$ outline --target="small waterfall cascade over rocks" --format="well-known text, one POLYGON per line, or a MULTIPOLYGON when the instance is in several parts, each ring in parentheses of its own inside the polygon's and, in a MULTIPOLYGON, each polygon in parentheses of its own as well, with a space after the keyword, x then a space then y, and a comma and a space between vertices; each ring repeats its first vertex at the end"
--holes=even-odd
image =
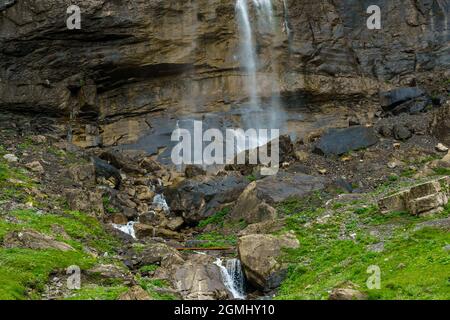
MULTIPOLYGON (((239 56, 241 67, 246 73, 245 87, 249 97, 248 107, 242 118, 246 128, 265 129, 280 129, 282 132, 286 127, 286 116, 280 100, 280 81, 278 73, 277 61, 274 57, 273 39, 279 34, 277 18, 275 16, 272 0, 237 0, 236 5, 236 17, 240 34, 240 54, 239 56), (261 66, 257 51, 257 35, 261 35, 264 39, 269 39, 272 44, 265 50, 270 50, 269 61, 265 61, 264 70, 260 70, 261 66), (272 92, 269 105, 261 99, 261 92, 272 92), (255 20, 252 24, 251 13, 255 15, 255 20), (254 11, 249 11, 251 7, 254 11)), ((258 141, 259 146, 268 142, 266 141, 258 141)), ((287 17, 285 13, 283 25, 285 25, 287 17)))
POLYGON ((228 259, 224 267, 223 260, 219 258, 214 262, 220 269, 223 282, 225 286, 231 293, 235 299, 243 300, 246 299, 245 291, 244 286, 245 279, 242 268, 241 263, 239 259, 228 259))
POLYGON ((131 236, 135 239, 136 239, 136 237, 134 227, 135 221, 131 221, 124 225, 116 224, 112 224, 113 227, 131 236))
POLYGON ((170 209, 163 194, 156 194, 153 199, 153 205, 157 208, 162 209, 166 214, 170 212, 170 209))

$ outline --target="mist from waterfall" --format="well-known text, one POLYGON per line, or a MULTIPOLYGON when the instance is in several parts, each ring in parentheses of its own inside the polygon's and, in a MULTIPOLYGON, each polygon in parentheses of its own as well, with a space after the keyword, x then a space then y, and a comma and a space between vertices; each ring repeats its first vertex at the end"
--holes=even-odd
MULTIPOLYGON (((257 34, 268 35, 273 39, 277 34, 278 28, 274 14, 274 8, 271 0, 236 0, 236 13, 240 36, 240 63, 243 70, 247 73, 245 87, 249 97, 249 104, 242 117, 243 123, 246 128, 265 128, 280 129, 282 132, 286 127, 286 116, 280 98, 280 89, 278 71, 276 62, 273 56, 273 48, 270 54, 270 72, 266 72, 264 76, 269 78, 271 94, 269 105, 264 107, 260 95, 263 79, 258 79, 258 69, 260 65, 256 49, 255 37, 253 28, 256 28, 257 34), (253 25, 250 16, 249 1, 253 2, 256 20, 253 25)), ((263 145, 268 141, 258 141, 258 145, 263 145)))

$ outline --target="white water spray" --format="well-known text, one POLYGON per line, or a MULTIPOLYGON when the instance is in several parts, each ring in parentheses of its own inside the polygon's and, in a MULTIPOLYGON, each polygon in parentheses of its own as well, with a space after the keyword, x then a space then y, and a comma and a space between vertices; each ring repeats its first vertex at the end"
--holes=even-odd
POLYGON ((240 260, 236 259, 230 259, 226 261, 226 266, 223 266, 223 261, 219 258, 214 262, 220 269, 222 277, 223 282, 225 286, 231 293, 235 299, 243 300, 247 297, 245 295, 244 284, 244 276, 241 265, 240 260))
POLYGON ((113 227, 131 236, 135 239, 136 239, 135 231, 134 228, 134 224, 137 222, 131 221, 124 225, 116 224, 112 224, 113 227))
POLYGON ((170 211, 170 209, 163 194, 156 194, 153 199, 153 205, 158 209, 162 209, 165 213, 169 213, 170 211))
MULTIPOLYGON (((266 54, 270 59, 270 72, 261 73, 262 78, 258 79, 259 60, 255 50, 256 46, 248 2, 252 1, 252 7, 255 12, 256 22, 253 23, 259 34, 275 39, 278 33, 278 29, 274 12, 274 8, 271 0, 237 0, 236 5, 236 15, 241 38, 240 47, 240 60, 241 66, 247 73, 246 80, 246 89, 249 96, 249 105, 248 109, 243 116, 244 125, 248 128, 269 128, 282 129, 286 128, 286 120, 285 113, 281 105, 279 93, 280 91, 279 79, 273 51, 273 43, 272 50, 266 54), (262 103, 259 93, 268 88, 263 88, 262 83, 269 81, 271 93, 270 106, 270 110, 265 110, 261 109, 262 103)), ((265 143, 258 143, 259 146, 265 143)))

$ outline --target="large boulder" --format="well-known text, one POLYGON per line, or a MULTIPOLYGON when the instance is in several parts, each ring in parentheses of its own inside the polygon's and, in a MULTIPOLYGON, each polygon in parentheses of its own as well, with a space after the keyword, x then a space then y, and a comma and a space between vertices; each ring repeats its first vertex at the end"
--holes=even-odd
POLYGON ((373 128, 360 126, 354 126, 344 129, 330 129, 321 137, 314 150, 317 153, 325 155, 341 155, 350 151, 370 147, 378 142, 378 138, 373 128))
POLYGON ((8 233, 4 236, 3 243, 3 247, 8 248, 26 248, 38 250, 50 249, 54 249, 64 251, 69 251, 74 250, 72 246, 63 242, 58 241, 51 237, 30 229, 31 230, 13 231, 8 233))
POLYGON ((91 191, 80 189, 66 189, 65 194, 69 208, 72 210, 77 211, 84 212, 100 218, 104 217, 104 210, 102 194, 100 191, 91 191))
POLYGON ((92 161, 94 165, 95 171, 95 175, 97 179, 103 179, 112 181, 113 186, 118 189, 120 185, 122 178, 119 170, 115 167, 108 163, 108 162, 97 157, 91 157, 92 161))
POLYGON ((276 175, 267 177, 263 179, 250 183, 238 198, 234 207, 230 215, 232 219, 237 220, 243 219, 248 223, 258 223, 263 221, 275 219, 277 216, 277 212, 272 206, 287 199, 292 197, 301 198, 315 191, 321 190, 325 188, 326 181, 325 178, 308 175, 302 173, 285 171, 279 171, 276 175))
POLYGON ((279 285, 285 276, 286 270, 283 265, 277 260, 280 256, 283 248, 299 248, 299 240, 293 235, 289 233, 279 237, 271 235, 256 234, 240 237, 238 243, 238 253, 248 281, 253 285, 261 289, 268 290, 275 288, 279 285))
POLYGON ((116 168, 120 169, 127 173, 145 174, 145 170, 139 166, 137 159, 133 159, 128 155, 116 150, 107 150, 100 154, 99 158, 106 161, 116 168))
POLYGON ((245 188, 249 182, 246 178, 237 173, 230 173, 224 176, 216 176, 212 177, 204 176, 198 176, 192 179, 186 180, 177 185, 170 187, 165 193, 167 202, 172 212, 179 216, 183 216, 184 220, 188 223, 196 223, 214 214, 228 204, 236 200, 245 188))
POLYGON ((122 294, 118 297, 118 300, 153 300, 147 292, 141 287, 137 285, 135 285, 126 292, 122 294))
POLYGON ((358 290, 350 288, 337 288, 333 289, 329 296, 329 300, 367 300, 368 296, 358 290))
POLYGON ((224 300, 232 297, 230 293, 223 283, 222 275, 219 267, 215 264, 212 257, 205 255, 194 255, 184 264, 178 267, 174 273, 173 277, 176 287, 185 300, 224 300))
POLYGON ((381 198, 378 202, 379 207, 382 213, 385 213, 395 211, 406 211, 414 215, 419 215, 430 214, 442 211, 448 202, 450 194, 449 195, 450 177, 443 177, 441 178, 431 180, 400 191, 392 195, 381 198))
POLYGON ((128 266, 133 268, 142 266, 155 264, 160 265, 167 268, 174 267, 183 264, 184 260, 177 250, 163 243, 153 242, 143 244, 135 244, 129 247, 124 256, 125 261, 128 266))
MULTIPOLYGON (((416 99, 424 96, 425 92, 421 89, 416 87, 402 87, 404 88, 399 88, 385 92, 381 92, 379 96, 381 105, 384 111, 391 111, 395 113, 400 113, 400 109, 405 109, 403 108, 399 108, 399 106, 406 103, 416 99)), ((407 108, 414 107, 409 103, 407 108)), ((416 110, 418 106, 414 106, 416 110)))
POLYGON ((257 192, 257 182, 251 182, 239 197, 232 211, 230 216, 235 220, 239 220, 243 219, 246 223, 256 223, 268 220, 276 219, 277 214, 276 210, 272 207, 259 198, 257 192))

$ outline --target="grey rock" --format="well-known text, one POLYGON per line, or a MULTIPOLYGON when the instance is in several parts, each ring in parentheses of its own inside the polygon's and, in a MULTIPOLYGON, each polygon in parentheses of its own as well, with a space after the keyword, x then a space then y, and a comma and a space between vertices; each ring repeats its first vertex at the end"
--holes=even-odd
POLYGON ((317 153, 325 155, 341 155, 350 151, 370 147, 378 142, 378 138, 373 129, 372 128, 357 126, 345 129, 330 129, 321 137, 314 150, 317 153))
POLYGON ((393 129, 393 132, 395 139, 403 141, 407 140, 412 137, 412 133, 406 126, 400 125, 395 125, 393 129))

